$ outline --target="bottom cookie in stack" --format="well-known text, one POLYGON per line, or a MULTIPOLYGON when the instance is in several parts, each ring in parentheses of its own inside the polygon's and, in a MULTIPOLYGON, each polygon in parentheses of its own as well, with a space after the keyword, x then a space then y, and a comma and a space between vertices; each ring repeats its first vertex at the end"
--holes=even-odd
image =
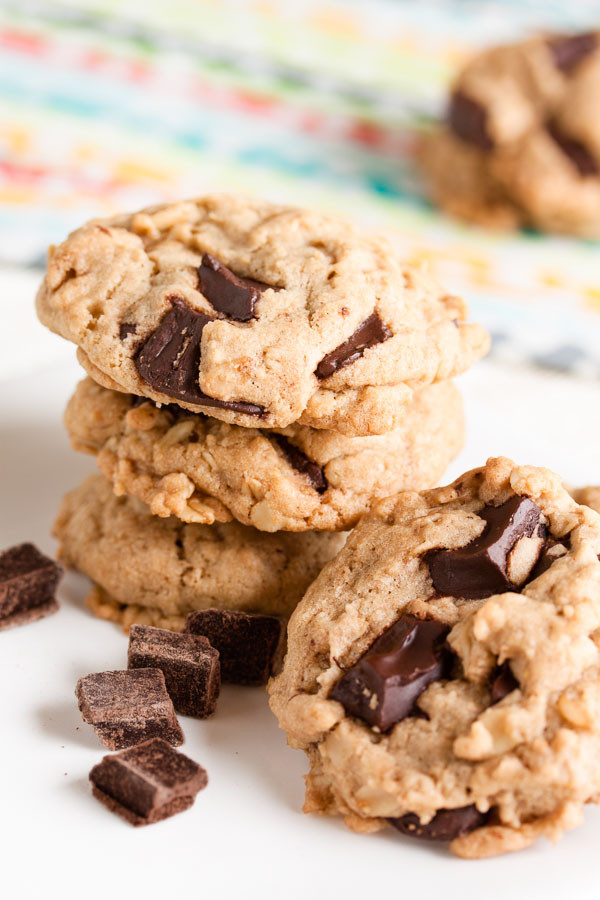
POLYGON ((307 588, 327 562, 334 557, 345 541, 345 535, 337 532, 265 533, 238 523, 204 525, 184 523, 175 517, 161 518, 152 515, 144 503, 132 497, 116 497, 104 477, 96 474, 65 496, 54 526, 54 534, 60 542, 59 559, 90 577, 95 584, 87 599, 88 606, 99 616, 122 624, 126 630, 135 622, 176 630, 183 628, 187 614, 195 610, 214 607, 226 609, 289 616, 307 588))

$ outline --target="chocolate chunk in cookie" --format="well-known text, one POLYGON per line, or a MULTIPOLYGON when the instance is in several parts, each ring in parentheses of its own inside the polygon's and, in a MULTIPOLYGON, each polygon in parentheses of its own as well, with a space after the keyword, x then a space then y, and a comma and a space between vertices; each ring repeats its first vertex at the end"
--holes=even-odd
POLYGON ((223 682, 247 685, 257 685, 266 684, 277 663, 283 637, 282 621, 275 617, 229 610, 209 609, 190 613, 187 618, 185 629, 186 633, 205 636, 220 654, 221 677, 223 682))
POLYGON ((324 357, 317 367, 315 374, 320 379, 327 378, 340 369, 354 362, 364 354, 365 350, 385 341, 392 337, 392 332, 382 321, 375 311, 366 319, 348 339, 324 357))
POLYGON ((131 334, 135 334, 137 331, 137 325, 134 323, 122 323, 119 328, 119 337, 122 342, 131 334))
MULTIPOLYGON (((444 595, 468 599, 482 599, 497 593, 519 590, 519 585, 510 571, 511 554, 521 538, 533 538, 540 523, 540 509, 534 501, 527 497, 515 496, 498 507, 485 506, 478 515, 488 523, 482 534, 472 542, 459 549, 430 551, 426 556, 435 590, 444 595)), ((543 539, 540 535, 533 542, 527 565, 530 572, 533 568, 543 545, 543 539)))
POLYGON ((595 50, 597 46, 597 35, 594 33, 583 33, 551 39, 548 44, 554 63, 559 70, 566 72, 571 72, 579 63, 583 59, 595 50))
POLYGON ((413 813, 409 813, 401 817, 387 819, 390 823, 403 834, 425 840, 449 842, 455 838, 485 824, 488 815, 479 812, 474 804, 459 808, 439 810, 427 824, 421 824, 419 817, 413 813))
POLYGON ((597 175, 599 170, 596 160, 582 143, 570 137, 563 132, 555 121, 548 123, 548 132, 555 142, 569 159, 582 177, 597 175))
POLYGON ((484 150, 491 150, 494 146, 493 141, 487 132, 487 112, 484 106, 461 91, 455 91, 451 97, 448 113, 448 123, 450 128, 459 138, 484 150))
POLYGON ((145 341, 136 354, 135 363, 140 377, 156 391, 190 403, 226 409, 245 414, 259 416, 264 415, 264 409, 260 406, 242 401, 224 401, 210 397, 200 390, 198 382, 200 361, 202 331, 211 318, 198 310, 194 310, 180 298, 173 297, 171 310, 164 316, 158 327, 145 341))
POLYGON ((58 611, 59 605, 55 595, 58 582, 62 574, 62 568, 51 559, 45 556, 31 543, 24 543, 8 549, 0 554, 0 631, 13 627, 30 623, 58 611))
POLYGON ((91 725, 102 743, 110 749, 117 751, 154 737, 161 737, 178 747, 183 741, 183 734, 177 720, 172 702, 167 692, 163 672, 157 668, 141 668, 121 671, 109 671, 91 674, 79 679, 75 692, 82 718, 91 725))
POLYGON ((273 434, 273 438, 285 456, 291 467, 307 477, 312 487, 319 493, 324 493, 328 487, 326 478, 322 467, 308 459, 306 455, 283 435, 273 434))
POLYGON ((158 668, 164 673, 167 691, 177 712, 204 719, 214 712, 220 689, 220 674, 219 655, 206 638, 198 635, 183 634, 149 626, 133 624, 129 633, 128 668, 158 668))
POLYGON ((256 280, 237 276, 226 266, 209 253, 204 253, 198 271, 200 291, 216 310, 233 319, 244 322, 256 318, 255 305, 262 293, 271 286, 256 280))
POLYGON ((165 741, 159 738, 153 738, 116 754, 104 757, 101 762, 92 769, 89 776, 94 796, 110 810, 119 815, 135 827, 154 823, 183 811, 191 806, 198 792, 207 786, 208 780, 206 771, 191 759, 174 749, 165 741))
POLYGON ((513 674, 508 659, 500 666, 496 668, 492 674, 491 683, 491 700, 492 704, 498 703, 506 696, 513 691, 519 688, 519 683, 513 674))
POLYGON ((385 732, 395 724, 414 712, 416 700, 429 684, 448 676, 453 656, 444 643, 450 627, 434 620, 423 619, 407 614, 383 632, 354 666, 345 673, 330 693, 330 699, 340 702, 348 713, 385 732))
POLYGON ((546 572, 552 565, 555 561, 565 555, 569 549, 569 542, 565 540, 558 541, 552 538, 548 538, 544 544, 541 551, 537 562, 531 574, 531 580, 533 580, 546 572))

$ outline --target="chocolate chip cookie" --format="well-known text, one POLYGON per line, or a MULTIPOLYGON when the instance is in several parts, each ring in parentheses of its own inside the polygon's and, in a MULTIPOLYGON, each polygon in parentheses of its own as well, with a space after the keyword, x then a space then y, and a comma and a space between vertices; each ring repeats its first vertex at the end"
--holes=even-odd
POLYGON ((289 622, 287 656, 282 673, 270 683, 271 705, 292 746, 305 749, 310 761, 305 810, 342 814, 357 831, 370 831, 389 825, 414 838, 447 841, 455 854, 468 858, 490 856, 527 846, 542 834, 554 840, 581 821, 583 805, 600 796, 600 637, 600 515, 572 499, 552 472, 497 458, 445 487, 419 493, 405 493, 379 502, 350 535, 344 548, 311 586, 289 622))
POLYGON ((385 238, 360 231, 347 223, 312 212, 218 194, 87 224, 50 251, 47 273, 36 300, 41 322, 79 346, 79 360, 96 381, 104 385, 252 428, 283 428, 295 422, 355 435, 382 433, 396 427, 415 387, 450 378, 468 367, 487 350, 488 338, 481 326, 466 323, 466 306, 420 270, 402 266, 385 238))
POLYGON ((174 404, 158 408, 152 401, 103 388, 88 378, 81 382, 67 406, 65 422, 74 449, 95 454, 100 469, 112 483, 116 494, 131 494, 146 502, 155 516, 174 515, 186 522, 209 523, 236 520, 264 531, 344 530, 352 526, 374 500, 407 489, 420 489, 436 483, 462 446, 464 430, 461 397, 452 382, 434 384, 415 392, 398 429, 382 436, 351 437, 295 424, 282 431, 243 428, 184 410, 174 404))
POLYGON ((452 213, 486 225, 504 227, 532 225, 544 230, 593 237, 600 237, 600 127, 596 110, 600 84, 600 32, 582 34, 540 37, 514 45, 489 48, 467 64, 454 83, 444 128, 427 140, 422 158, 434 200, 452 213))
POLYGON ((91 477, 64 498, 53 531, 60 542, 59 558, 66 564, 86 574, 96 583, 87 601, 96 614, 123 624, 126 629, 134 622, 181 631, 188 612, 211 607, 288 616, 308 586, 323 566, 343 546, 345 535, 333 532, 318 532, 266 534, 236 523, 207 525, 185 524, 174 517, 163 519, 151 515, 146 505, 134 498, 115 497, 109 484, 100 474, 91 477))

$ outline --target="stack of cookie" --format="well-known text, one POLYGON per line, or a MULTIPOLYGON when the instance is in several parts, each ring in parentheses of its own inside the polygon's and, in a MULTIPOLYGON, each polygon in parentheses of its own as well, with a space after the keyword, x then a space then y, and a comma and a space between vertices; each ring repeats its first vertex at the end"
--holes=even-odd
POLYGON ((65 498, 55 528, 64 561, 90 576, 95 584, 88 601, 96 613, 129 626, 133 621, 180 630, 189 611, 210 607, 289 615, 311 581, 343 545, 344 534, 378 497, 434 485, 463 444, 461 399, 451 379, 486 352, 488 336, 480 326, 467 323, 464 302, 447 294, 422 271, 402 266, 384 238, 361 232, 346 223, 305 211, 220 194, 85 225, 50 252, 47 274, 36 301, 41 322, 78 345, 78 359, 88 374, 68 403, 65 421, 74 449, 95 454, 102 475, 93 476, 65 498))

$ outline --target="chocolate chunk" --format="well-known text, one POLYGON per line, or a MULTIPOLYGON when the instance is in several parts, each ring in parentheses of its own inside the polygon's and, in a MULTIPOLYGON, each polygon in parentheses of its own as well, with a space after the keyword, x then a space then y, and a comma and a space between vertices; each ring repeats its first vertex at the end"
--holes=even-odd
POLYGON ((126 748, 152 737, 161 737, 178 747, 183 741, 183 735, 175 714, 172 701, 167 693, 164 674, 157 668, 141 668, 121 671, 109 671, 87 675, 78 681, 75 692, 82 718, 93 727, 100 741, 110 749, 115 750, 126 748))
POLYGON ((44 555, 31 543, 22 543, 0 553, 0 631, 35 621, 58 611, 59 605, 55 595, 57 585, 63 570, 57 563, 44 555))
POLYGON ((395 724, 413 713, 417 699, 429 684, 448 676, 452 661, 452 654, 444 643, 450 627, 436 620, 422 619, 408 613, 383 632, 354 666, 347 670, 330 693, 329 698, 340 702, 348 713, 385 732, 395 724))
POLYGON ((447 117, 448 125, 455 134, 464 141, 487 151, 493 149, 494 144, 487 130, 487 112, 484 106, 460 91, 455 91, 451 98, 447 117))
POLYGON ((597 37, 595 33, 584 33, 551 39, 548 43, 555 66, 562 71, 569 72, 584 58, 596 49, 597 43, 597 37))
POLYGON ((255 305, 261 294, 271 286, 256 280, 237 276, 226 266, 209 253, 204 253, 201 264, 198 269, 200 291, 216 310, 235 320, 246 321, 256 317, 255 310, 255 305))
POLYGON ((491 684, 491 699, 492 705, 499 702, 510 693, 520 687, 519 683, 513 674, 508 659, 492 673, 491 684))
POLYGON ((219 653, 222 681, 236 684, 253 685, 265 684, 272 673, 280 655, 283 633, 282 623, 277 617, 218 609, 208 609, 190 613, 186 619, 185 633, 205 636, 219 653))
POLYGON ((569 159, 582 177, 597 175, 599 171, 598 165, 595 159, 582 143, 564 134, 555 121, 548 123, 547 129, 551 137, 555 141, 562 151, 569 159))
POLYGON ((448 842, 485 824, 489 814, 480 813, 474 805, 470 805, 459 808, 439 810, 427 824, 421 824, 419 817, 413 813, 409 813, 401 817, 387 819, 390 823, 403 834, 425 840, 440 841, 448 842))
POLYGON ((533 500, 517 495, 498 507, 486 506, 478 515, 488 523, 481 536, 460 549, 430 551, 426 556, 434 586, 440 594, 468 599, 482 599, 497 593, 519 590, 510 580, 508 573, 509 554, 520 538, 532 536, 538 527, 541 512, 533 500))
POLYGON ((183 811, 193 804, 196 794, 208 784, 207 772, 190 758, 175 750, 165 741, 159 738, 153 738, 128 749, 103 758, 101 762, 92 769, 89 776, 94 796, 110 810, 116 813, 135 827, 154 823, 183 811))
POLYGON ((548 538, 543 547, 535 567, 534 568, 529 579, 530 581, 534 580, 546 572, 556 560, 565 555, 569 549, 569 544, 567 540, 558 541, 552 538, 548 538))
POLYGON ((347 340, 324 357, 318 365, 315 373, 318 379, 327 378, 340 369, 354 362, 362 356, 365 350, 387 340, 392 337, 392 333, 388 326, 383 323, 375 311, 369 316, 347 340))
POLYGON ((198 382, 200 362, 202 330, 211 318, 187 305, 182 299, 171 298, 172 308, 163 318, 158 327, 145 341, 136 353, 135 364, 141 378, 154 389, 178 400, 210 407, 227 409, 244 414, 262 417, 265 413, 264 407, 242 401, 223 401, 210 397, 200 390, 198 382))
POLYGON ((190 634, 181 634, 154 627, 133 624, 129 633, 128 668, 157 668, 163 672, 167 691, 177 712, 187 715, 204 718, 214 713, 220 689, 220 675, 219 654, 204 637, 190 634))
POLYGON ((137 330, 137 325, 134 323, 121 323, 119 330, 119 337, 121 341, 125 340, 130 334, 135 334, 137 330))
POLYGON ((291 467, 301 474, 306 475, 311 485, 318 493, 322 493, 326 491, 328 486, 323 469, 317 464, 313 462, 297 447, 290 442, 284 435, 274 434, 272 436, 284 454, 291 467))

